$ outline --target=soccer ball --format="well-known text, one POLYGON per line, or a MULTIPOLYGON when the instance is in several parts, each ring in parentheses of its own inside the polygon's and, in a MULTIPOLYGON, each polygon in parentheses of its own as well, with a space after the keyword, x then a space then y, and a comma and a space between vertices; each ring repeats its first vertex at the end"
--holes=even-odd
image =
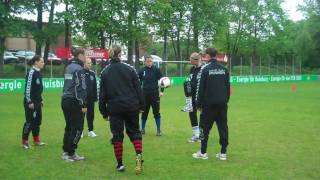
POLYGON ((167 77, 162 77, 159 81, 159 83, 158 83, 161 88, 166 88, 170 86, 171 84, 171 82, 169 78, 167 77))

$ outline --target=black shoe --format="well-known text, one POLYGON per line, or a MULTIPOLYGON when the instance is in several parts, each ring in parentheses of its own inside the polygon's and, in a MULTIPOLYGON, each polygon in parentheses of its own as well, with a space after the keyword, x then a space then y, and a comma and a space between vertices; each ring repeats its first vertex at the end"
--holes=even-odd
POLYGON ((123 165, 118 165, 116 168, 117 171, 120 172, 124 172, 125 170, 125 166, 123 165))
POLYGON ((157 130, 156 136, 162 136, 162 134, 160 130, 157 130))

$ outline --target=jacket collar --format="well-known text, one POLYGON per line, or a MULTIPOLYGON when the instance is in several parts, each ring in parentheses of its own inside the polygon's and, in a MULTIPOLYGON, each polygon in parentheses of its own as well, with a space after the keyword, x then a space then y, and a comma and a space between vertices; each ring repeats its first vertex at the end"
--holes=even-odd
POLYGON ((117 63, 121 62, 120 58, 113 58, 109 61, 112 63, 117 63))

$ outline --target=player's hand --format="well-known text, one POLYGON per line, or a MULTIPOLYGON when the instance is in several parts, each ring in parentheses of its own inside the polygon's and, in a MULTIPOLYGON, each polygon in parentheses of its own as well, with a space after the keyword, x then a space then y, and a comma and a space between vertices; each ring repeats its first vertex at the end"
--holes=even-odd
POLYGON ((109 121, 109 117, 107 116, 105 117, 104 118, 105 121, 109 121))
POLYGON ((160 92, 159 95, 161 97, 165 94, 162 92, 160 92))
POLYGON ((87 112, 87 108, 82 108, 82 112, 85 113, 87 112))
POLYGON ((41 106, 42 108, 44 104, 42 100, 41 102, 41 106))
POLYGON ((32 104, 28 104, 29 109, 34 109, 34 103, 30 103, 32 104))

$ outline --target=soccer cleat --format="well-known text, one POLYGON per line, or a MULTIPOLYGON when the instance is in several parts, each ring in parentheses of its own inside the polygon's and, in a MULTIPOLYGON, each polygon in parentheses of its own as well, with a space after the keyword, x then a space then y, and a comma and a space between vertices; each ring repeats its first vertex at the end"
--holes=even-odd
POLYGON ((199 151, 195 153, 194 152, 192 156, 197 159, 204 159, 204 160, 208 159, 208 154, 206 153, 202 154, 201 151, 199 151))
POLYGON ((216 159, 217 158, 223 161, 227 160, 227 154, 223 153, 217 153, 216 155, 216 159))
POLYGON ((24 149, 31 149, 31 145, 30 147, 29 143, 23 143, 22 146, 24 149))
POLYGON ((160 130, 157 130, 156 136, 162 136, 162 134, 160 130))
POLYGON ((138 175, 142 173, 143 165, 142 155, 140 154, 139 153, 136 157, 136 164, 135 171, 136 175, 138 175))
POLYGON ((194 135, 187 141, 190 143, 199 142, 200 141, 199 137, 198 137, 194 135))
POLYGON ((43 142, 38 141, 40 142, 34 142, 34 146, 45 146, 47 144, 43 142))
POLYGON ((145 130, 143 129, 141 129, 141 134, 144 135, 145 134, 145 130))
POLYGON ((97 136, 94 131, 89 131, 88 134, 88 136, 93 138, 97 136))
POLYGON ((117 171, 120 172, 124 172, 125 170, 125 166, 123 165, 118 165, 116 168, 117 171))
POLYGON ((74 161, 78 161, 85 160, 85 157, 83 156, 79 156, 78 154, 74 153, 75 154, 71 156, 67 156, 69 157, 65 160, 68 161, 73 162, 74 161))

